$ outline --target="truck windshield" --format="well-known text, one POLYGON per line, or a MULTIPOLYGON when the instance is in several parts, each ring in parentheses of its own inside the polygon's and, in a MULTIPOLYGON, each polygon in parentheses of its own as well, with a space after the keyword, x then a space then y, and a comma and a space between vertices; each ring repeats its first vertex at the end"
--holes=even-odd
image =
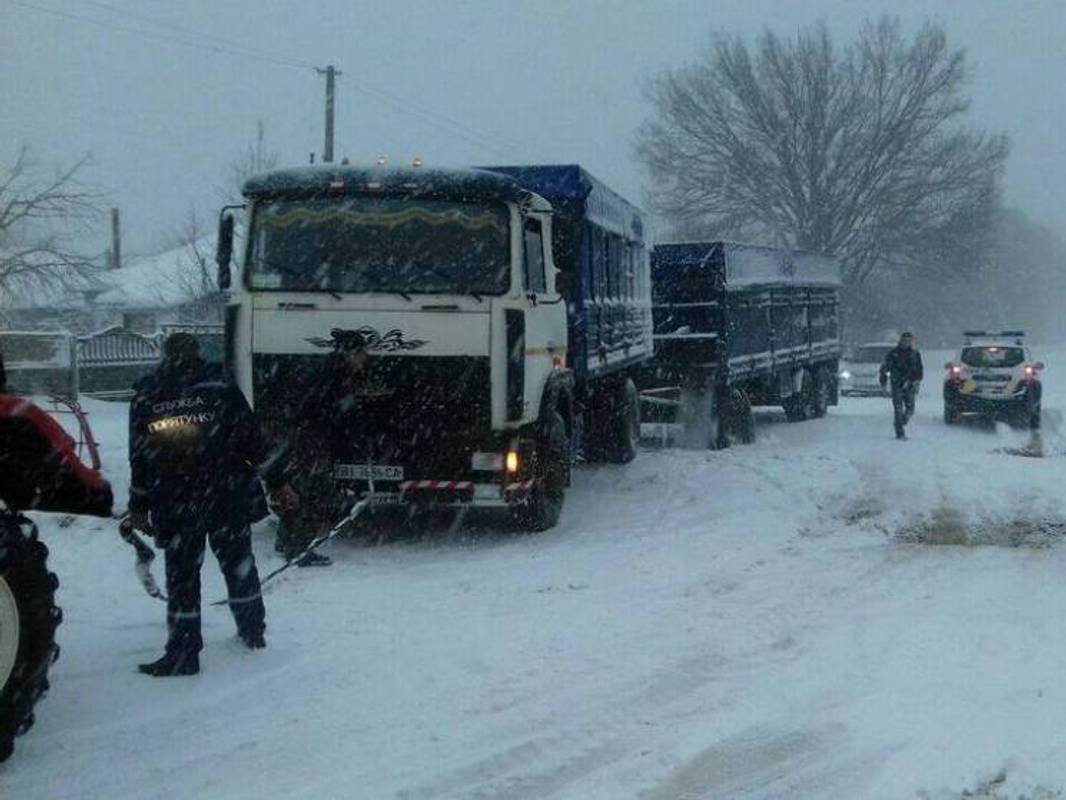
POLYGON ((501 294, 508 289, 510 272, 509 210, 503 204, 475 204, 441 200, 361 196, 357 197, 261 200, 255 207, 251 232, 249 287, 255 290, 295 291, 501 294))

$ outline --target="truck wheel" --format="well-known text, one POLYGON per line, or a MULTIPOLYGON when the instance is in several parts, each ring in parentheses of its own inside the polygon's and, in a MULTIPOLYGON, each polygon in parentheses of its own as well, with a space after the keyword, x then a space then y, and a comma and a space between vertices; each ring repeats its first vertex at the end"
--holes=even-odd
POLYGON ((726 447, 735 444, 752 444, 756 437, 753 413, 750 399, 744 391, 738 388, 730 388, 726 396, 726 400, 721 407, 720 423, 722 435, 725 439, 726 447))
POLYGON ((627 379, 621 388, 621 398, 611 425, 612 434, 608 439, 608 460, 614 463, 627 463, 635 458, 640 438, 640 401, 638 391, 632 379, 627 379))
POLYGON ((783 404, 787 420, 791 422, 800 422, 809 419, 813 416, 814 398, 814 381, 810 371, 805 369, 802 374, 800 391, 786 398, 783 404))
POLYGON ((832 392, 832 385, 830 376, 826 368, 819 368, 815 373, 813 379, 813 387, 811 411, 813 418, 822 418, 826 416, 830 403, 832 392))
POLYGON ((513 507, 512 512, 519 525, 528 531, 542 531, 552 528, 558 521, 562 508, 570 469, 569 446, 565 423, 557 411, 551 415, 546 429, 541 435, 532 469, 534 484, 529 496, 524 504, 513 507))
POLYGON ((593 404, 593 415, 587 427, 589 436, 585 454, 590 460, 617 463, 627 463, 635 457, 640 437, 640 417, 639 394, 633 381, 628 379, 603 392, 593 404))
POLYGON ((59 582, 46 566, 48 550, 38 539, 35 526, 24 517, 0 514, 0 763, 11 755, 15 736, 28 730, 33 723, 33 707, 48 689, 47 671, 58 656, 59 649, 55 644, 55 631, 61 620, 61 612, 54 604, 54 594, 59 582))

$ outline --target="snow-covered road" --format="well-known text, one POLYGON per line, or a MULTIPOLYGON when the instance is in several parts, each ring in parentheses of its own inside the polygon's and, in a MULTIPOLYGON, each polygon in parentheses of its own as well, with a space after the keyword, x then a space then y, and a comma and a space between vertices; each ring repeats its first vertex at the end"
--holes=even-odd
MULTIPOLYGON (((235 642, 228 611, 206 609, 203 672, 190 680, 154 681, 134 673, 164 642, 163 607, 144 596, 132 573, 132 554, 107 523, 82 519, 66 529, 42 516, 65 615, 52 691, 39 708, 38 723, 0 770, 0 798, 604 798, 959 798, 967 789, 985 797, 1058 798, 1066 784, 1066 547, 1058 540, 1066 520, 1066 441, 1060 428, 1066 380, 1054 375, 1066 352, 1047 360, 1045 459, 1008 455, 1026 435, 969 425, 949 429, 940 422, 939 373, 933 368, 908 443, 893 440, 887 400, 848 399, 825 420, 789 426, 774 412, 760 414, 758 444, 715 453, 647 449, 630 466, 580 468, 559 528, 536 537, 519 534, 489 518, 468 519, 462 529, 373 546, 346 540, 333 545, 331 570, 291 570, 267 594, 269 649, 251 654, 235 642)), ((92 403, 93 418, 119 498, 125 493, 124 406, 92 403)), ((269 525, 255 539, 261 564, 276 565, 269 525)), ((206 598, 221 596, 221 581, 210 555, 204 569, 206 598)))

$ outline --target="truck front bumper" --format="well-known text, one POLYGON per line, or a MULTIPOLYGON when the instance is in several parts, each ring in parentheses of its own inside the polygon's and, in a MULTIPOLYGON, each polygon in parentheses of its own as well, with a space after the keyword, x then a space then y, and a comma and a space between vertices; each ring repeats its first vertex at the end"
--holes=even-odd
POLYGON ((399 506, 436 506, 506 508, 522 504, 528 499, 534 484, 532 480, 515 481, 507 483, 480 483, 462 480, 414 480, 376 489, 370 497, 370 505, 378 507, 399 506))

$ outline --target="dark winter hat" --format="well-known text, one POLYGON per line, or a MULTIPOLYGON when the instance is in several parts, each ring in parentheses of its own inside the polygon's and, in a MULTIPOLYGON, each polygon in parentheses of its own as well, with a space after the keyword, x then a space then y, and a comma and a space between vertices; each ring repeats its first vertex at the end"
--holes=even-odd
POLYGON ((913 340, 914 338, 913 334, 908 331, 902 333, 900 339, 901 341, 906 340, 913 340))
POLYGON ((199 354, 199 343, 194 335, 184 332, 177 332, 169 335, 165 340, 163 346, 163 356, 165 361, 174 362, 187 362, 196 359, 199 354))

